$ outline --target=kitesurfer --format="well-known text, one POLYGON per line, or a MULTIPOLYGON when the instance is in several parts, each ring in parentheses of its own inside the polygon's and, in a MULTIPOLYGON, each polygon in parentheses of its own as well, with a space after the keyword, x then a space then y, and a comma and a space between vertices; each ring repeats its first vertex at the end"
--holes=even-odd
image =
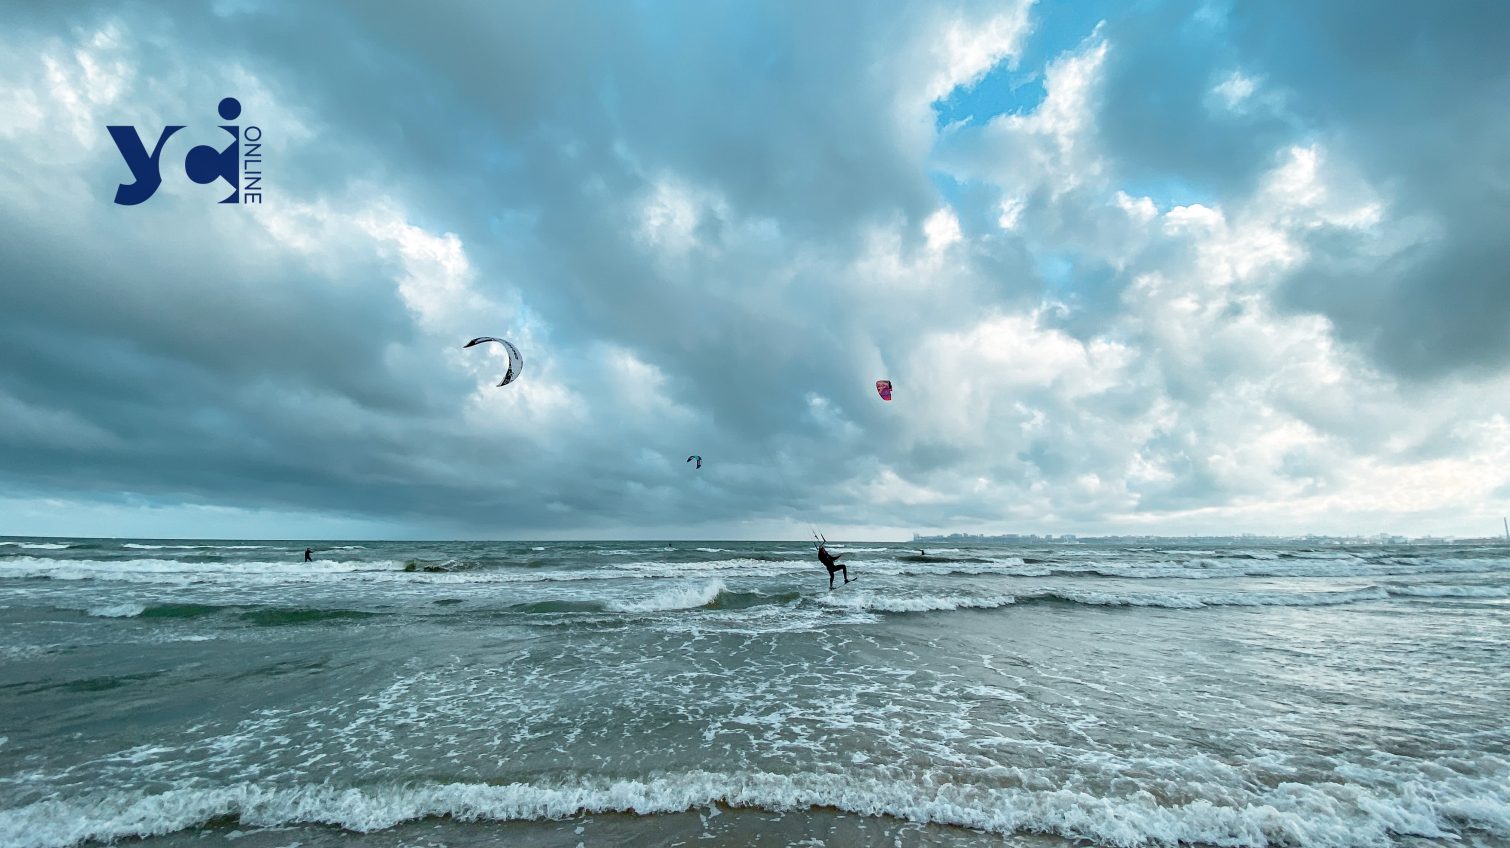
POLYGON ((825 545, 820 544, 817 553, 819 559, 828 571, 829 581, 829 589, 833 590, 833 578, 836 571, 842 571, 844 575, 844 584, 850 582, 847 572, 847 567, 836 562, 846 554, 834 555, 828 552, 825 545))
POLYGON ((304 562, 312 562, 312 548, 306 548, 304 555, 304 562))

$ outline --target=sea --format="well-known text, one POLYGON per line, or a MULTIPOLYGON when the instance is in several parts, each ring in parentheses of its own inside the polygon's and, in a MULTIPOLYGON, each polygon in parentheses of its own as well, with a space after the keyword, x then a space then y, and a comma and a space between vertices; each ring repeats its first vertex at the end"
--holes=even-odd
POLYGON ((831 590, 811 546, 794 542, 325 542, 303 563, 305 542, 7 538, 0 539, 0 845, 17 848, 109 843, 155 846, 952 846, 1510 846, 1510 545, 1373 546, 1194 543, 1005 545, 836 543, 855 582, 831 590))

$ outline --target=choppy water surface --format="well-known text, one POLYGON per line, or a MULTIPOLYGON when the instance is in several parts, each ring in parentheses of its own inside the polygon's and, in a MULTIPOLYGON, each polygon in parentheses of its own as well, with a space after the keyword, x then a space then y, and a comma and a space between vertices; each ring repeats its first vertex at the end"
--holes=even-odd
POLYGON ((928 548, 857 543, 845 546, 856 583, 830 593, 810 548, 794 544, 355 543, 322 547, 308 565, 294 543, 0 539, 0 845, 56 846, 143 836, 165 845, 230 841, 241 846, 336 845, 816 844, 1251 845, 1510 844, 1510 547, 1152 547, 928 548))

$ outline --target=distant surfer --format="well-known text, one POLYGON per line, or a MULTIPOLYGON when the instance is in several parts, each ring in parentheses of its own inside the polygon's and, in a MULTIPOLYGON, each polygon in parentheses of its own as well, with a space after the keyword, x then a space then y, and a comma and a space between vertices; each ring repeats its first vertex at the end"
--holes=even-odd
POLYGON ((304 562, 312 562, 312 549, 306 548, 304 555, 304 562))
POLYGON ((847 573, 847 567, 836 562, 846 554, 834 555, 828 552, 825 545, 819 544, 817 555, 820 561, 828 571, 829 583, 829 590, 833 589, 833 578, 836 571, 842 571, 844 575, 844 584, 850 583, 847 573))
POLYGON ((926 557, 926 551, 923 549, 919 549, 919 556, 922 557, 926 557))

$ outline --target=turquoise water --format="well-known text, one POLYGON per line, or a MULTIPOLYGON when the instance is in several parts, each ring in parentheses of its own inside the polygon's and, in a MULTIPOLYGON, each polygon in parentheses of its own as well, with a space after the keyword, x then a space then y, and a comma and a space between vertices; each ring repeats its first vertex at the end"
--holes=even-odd
POLYGON ((258 845, 933 844, 1510 845, 1510 547, 1126 547, 1090 545, 928 548, 859 543, 844 545, 856 582, 831 592, 809 546, 778 543, 352 543, 322 546, 306 565, 302 543, 0 539, 0 845, 53 846, 140 836, 162 843, 258 845))

